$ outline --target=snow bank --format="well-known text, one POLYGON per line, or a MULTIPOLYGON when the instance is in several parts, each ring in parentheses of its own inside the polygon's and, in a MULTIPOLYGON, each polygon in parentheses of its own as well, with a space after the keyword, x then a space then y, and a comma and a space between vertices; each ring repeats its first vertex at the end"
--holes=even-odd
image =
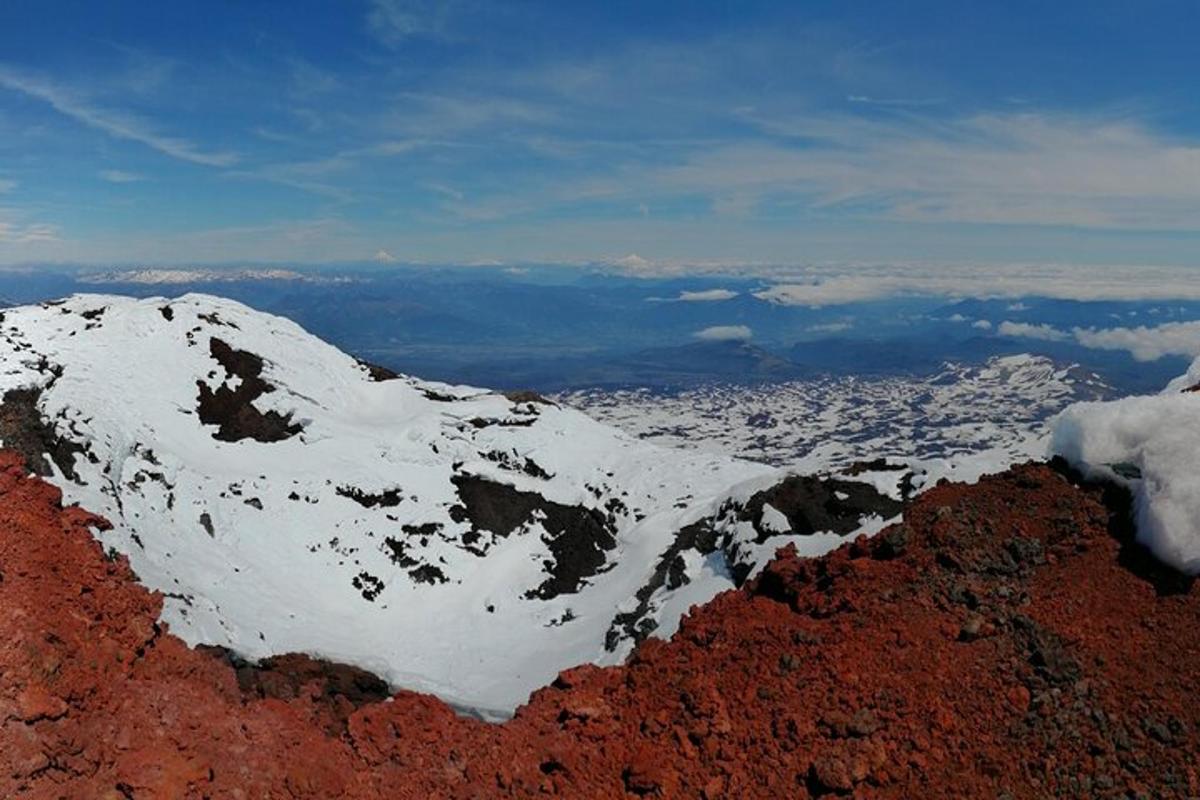
POLYGON ((1065 410, 1055 422, 1050 449, 1089 474, 1100 474, 1128 485, 1134 494, 1138 537, 1161 560, 1189 574, 1200 574, 1200 474, 1196 470, 1200 444, 1200 392, 1186 390, 1200 382, 1200 359, 1196 360, 1186 374, 1175 380, 1159 395, 1130 397, 1115 401, 1078 403, 1065 410))

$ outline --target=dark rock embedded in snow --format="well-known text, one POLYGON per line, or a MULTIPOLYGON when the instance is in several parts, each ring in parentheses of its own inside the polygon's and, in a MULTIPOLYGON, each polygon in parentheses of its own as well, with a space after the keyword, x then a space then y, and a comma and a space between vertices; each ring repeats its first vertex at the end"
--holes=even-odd
POLYGON ((76 456, 89 457, 85 446, 60 435, 53 424, 43 416, 38 406, 41 391, 35 388, 8 390, 0 401, 0 440, 5 448, 20 454, 31 471, 43 476, 52 476, 51 461, 65 477, 71 480, 78 480, 74 465, 76 456))
POLYGON ((261 357, 243 350, 236 350, 220 339, 213 336, 210 340, 210 353, 226 371, 228 375, 240 379, 234 389, 223 381, 215 390, 203 381, 198 381, 197 412, 202 424, 219 426, 212 438, 224 441, 235 442, 249 438, 261 442, 274 442, 289 438, 302 431, 302 426, 291 421, 291 417, 272 410, 262 412, 253 405, 254 401, 263 395, 274 391, 274 387, 262 378, 263 364, 261 357))
POLYGON ((873 514, 887 520, 901 512, 902 503, 882 494, 869 484, 807 475, 793 475, 771 488, 755 493, 738 513, 739 518, 752 522, 758 534, 756 541, 761 544, 777 533, 763 526, 763 507, 768 504, 786 516, 792 535, 807 535, 818 532, 830 532, 844 535, 859 529, 863 517, 873 514))
POLYGON ((544 539, 553 556, 542 563, 548 576, 540 585, 527 591, 525 596, 546 599, 578 591, 586 579, 599 573, 607 563, 605 553, 616 546, 615 536, 604 514, 597 510, 577 505, 570 506, 546 500, 540 494, 518 490, 514 487, 471 475, 457 475, 452 479, 462 504, 451 509, 452 518, 470 523, 474 531, 488 531, 499 537, 509 536, 520 527, 532 522, 536 511, 546 534, 544 539))

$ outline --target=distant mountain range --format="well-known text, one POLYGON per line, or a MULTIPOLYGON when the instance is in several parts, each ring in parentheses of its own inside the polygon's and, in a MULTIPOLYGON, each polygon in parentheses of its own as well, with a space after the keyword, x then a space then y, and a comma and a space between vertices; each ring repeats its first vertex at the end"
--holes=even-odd
POLYGON ((258 269, 254 268, 234 269, 187 269, 165 268, 143 268, 127 270, 89 273, 79 275, 79 282, 86 284, 127 284, 165 286, 268 281, 290 281, 321 284, 351 282, 353 278, 310 272, 303 272, 287 269, 258 269))
POLYGON ((343 350, 396 370, 437 379, 498 387, 558 391, 595 386, 620 387, 644 386, 669 391, 709 383, 747 383, 808 378, 825 374, 929 375, 948 362, 979 364, 994 356, 1035 353, 1097 372, 1120 392, 1153 391, 1187 366, 1186 357, 1138 363, 1126 352, 1090 350, 1068 337, 1061 341, 1001 335, 998 328, 1006 321, 1057 328, 1127 326, 1200 319, 1200 302, 1077 302, 1034 297, 984 300, 907 297, 820 307, 778 305, 756 298, 764 283, 746 278, 635 278, 576 270, 539 268, 510 273, 493 268, 356 268, 309 270, 286 267, 152 268, 102 271, 43 269, 0 273, 0 293, 15 303, 38 302, 96 288, 137 296, 177 295, 219 287, 221 294, 261 310, 287 316, 343 350), (705 341, 714 329, 739 331, 740 342, 705 341))

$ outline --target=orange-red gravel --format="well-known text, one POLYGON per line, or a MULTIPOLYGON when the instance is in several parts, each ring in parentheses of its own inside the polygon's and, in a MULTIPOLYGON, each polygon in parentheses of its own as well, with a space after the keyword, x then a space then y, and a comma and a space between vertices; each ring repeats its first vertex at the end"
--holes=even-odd
POLYGON ((900 526, 811 562, 784 554, 744 590, 727 592, 691 614, 672 641, 648 640, 624 667, 573 669, 539 692, 504 726, 462 718, 434 698, 403 692, 384 702, 374 700, 369 676, 291 656, 260 672, 185 645, 155 624, 161 599, 138 585, 122 559, 109 560, 86 528, 101 521, 77 509, 60 509, 58 490, 25 474, 17 456, 0 453, 0 797, 85 798, 233 797, 356 798, 626 797, 783 798, 835 795, 897 798, 1200 797, 1200 590, 1151 562, 1130 542, 1119 508, 1044 466, 1022 466, 973 486, 944 485, 919 497, 900 526))

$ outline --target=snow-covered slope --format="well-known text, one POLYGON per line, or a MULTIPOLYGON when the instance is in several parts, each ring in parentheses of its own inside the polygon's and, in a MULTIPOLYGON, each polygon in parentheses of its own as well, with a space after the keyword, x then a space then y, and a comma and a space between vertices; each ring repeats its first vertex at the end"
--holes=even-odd
POLYGON ((1044 456, 1050 418, 1072 402, 1111 396, 1112 390, 1098 377, 1075 366, 1060 365, 1045 357, 1028 354, 994 358, 981 365, 948 364, 934 376, 821 376, 806 380, 747 386, 708 386, 668 395, 642 390, 581 390, 557 396, 558 400, 639 437, 661 443, 717 454, 733 454, 804 472, 854 470, 860 462, 882 459, 911 468, 913 484, 917 489, 943 478, 971 481, 986 473, 1001 471, 1011 464, 1044 456))
POLYGON ((1197 456, 1200 452, 1200 359, 1195 360, 1186 374, 1171 382, 1159 395, 1129 397, 1110 402, 1079 403, 1065 410, 1055 423, 1050 449, 1084 470, 1125 484, 1133 491, 1139 539, 1164 561, 1189 574, 1200 575, 1200 473, 1197 469, 1197 456))
POLYGON ((223 645, 251 659, 296 650, 368 668, 397 685, 429 692, 486 714, 505 714, 561 669, 585 661, 616 662, 646 633, 670 634, 687 607, 733 585, 789 540, 813 555, 830 548, 865 521, 876 528, 899 508, 864 485, 789 477, 772 467, 713 455, 660 448, 533 395, 506 396, 476 389, 429 383, 367 367, 283 319, 203 294, 168 301, 82 294, 59 303, 5 310, 0 321, 0 438, 61 484, 66 497, 110 518, 115 528, 99 535, 104 545, 127 555, 142 581, 166 594, 163 618, 188 642, 223 645))

